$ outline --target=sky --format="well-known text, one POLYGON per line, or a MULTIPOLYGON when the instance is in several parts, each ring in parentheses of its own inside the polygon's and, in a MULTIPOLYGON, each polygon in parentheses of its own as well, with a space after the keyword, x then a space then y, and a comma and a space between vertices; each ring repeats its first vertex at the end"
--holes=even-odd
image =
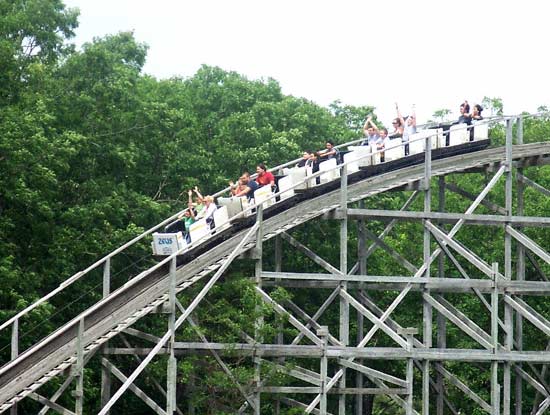
POLYGON ((203 63, 238 72, 250 79, 276 79, 286 94, 305 98, 325 107, 337 99, 344 104, 374 106, 376 115, 387 127, 395 114, 395 101, 406 115, 414 104, 419 122, 431 119, 434 111, 447 108, 457 116, 459 106, 466 98, 470 104, 480 103, 484 96, 502 98, 506 115, 524 111, 533 112, 541 105, 550 106, 550 65, 546 44, 550 37, 549 2, 537 0, 480 0, 476 2, 459 2, 448 0, 337 0, 157 0, 153 2, 136 0, 64 0, 67 6, 80 8, 79 27, 73 42, 79 46, 98 37, 125 31, 133 31, 136 39, 150 46, 144 72, 160 79, 176 76, 191 77, 203 63))

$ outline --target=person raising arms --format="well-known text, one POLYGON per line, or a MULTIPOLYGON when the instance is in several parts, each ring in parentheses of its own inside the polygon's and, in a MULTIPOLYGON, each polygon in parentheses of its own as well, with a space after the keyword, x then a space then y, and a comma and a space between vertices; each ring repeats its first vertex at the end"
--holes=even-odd
POLYGON ((414 103, 413 105, 411 114, 405 120, 400 111, 397 102, 395 105, 397 113, 397 117, 399 120, 402 127, 400 127, 402 136, 401 140, 404 144, 405 150, 405 156, 409 156, 409 140, 410 136, 416 133, 416 116, 414 103))

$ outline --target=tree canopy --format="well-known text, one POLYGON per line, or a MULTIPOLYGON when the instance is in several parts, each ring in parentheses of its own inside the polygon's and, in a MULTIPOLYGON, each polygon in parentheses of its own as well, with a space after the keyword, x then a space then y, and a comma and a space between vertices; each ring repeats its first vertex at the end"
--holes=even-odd
MULTIPOLYGON (((67 9, 61 0, 0 0, 0 279, 0 318, 2 322, 52 289, 68 277, 186 205, 186 191, 197 184, 206 195, 226 186, 227 182, 264 161, 272 166, 300 156, 303 150, 321 148, 328 139, 343 143, 361 135, 365 115, 374 112, 374 106, 355 107, 335 102, 326 109, 306 99, 283 94, 279 83, 273 79, 251 80, 235 72, 204 65, 193 76, 159 80, 143 73, 148 48, 128 31, 95 39, 77 51, 69 42, 77 26, 78 10, 67 9)), ((236 332, 219 328, 250 325, 256 304, 246 278, 247 264, 233 268, 232 278, 221 288, 199 314, 206 331, 213 337, 228 342, 236 332)), ((339 230, 331 223, 296 230, 297 236, 312 241, 312 247, 329 261, 339 262, 330 240, 339 230)), ((199 362, 191 358, 181 360, 179 370, 185 380, 206 367, 214 371, 212 384, 202 384, 196 395, 198 405, 209 406, 208 391, 223 384, 223 374, 206 360, 199 362)), ((415 233, 414 225, 403 225, 386 240, 399 251, 420 254, 421 242, 409 236, 415 233)), ((550 132, 549 119, 525 121, 525 141, 546 140, 550 132)), ((502 252, 490 243, 492 235, 480 235, 470 229, 463 238, 478 241, 483 254, 502 262, 502 252)), ((403 271, 384 254, 374 257, 368 268, 377 275, 395 275, 403 271)), ((52 304, 37 310, 27 327, 62 317, 52 304)), ((397 195, 382 195, 372 200, 373 207, 399 208, 404 199, 397 195)), ((293 252, 287 252, 286 263, 302 271, 317 270, 316 266, 293 252)), ((531 194, 530 213, 547 215, 550 205, 538 195, 531 194)), ((485 181, 481 174, 474 179, 452 178, 467 190, 485 181)), ((486 97, 483 102, 494 113, 502 113, 502 99, 486 97)), ((142 249, 118 268, 133 266, 149 254, 142 249)), ((546 187, 550 185, 548 170, 542 167, 533 178, 546 187)), ((98 407, 97 390, 91 387, 86 391, 91 411, 98 407)), ((304 302, 315 305, 318 295, 303 291, 304 302)), ((70 307, 78 307, 79 298, 63 298, 70 307)), ((90 281, 79 287, 84 295, 94 287, 90 281)), ((465 370, 462 376, 474 382, 481 381, 465 370)), ((461 306, 482 314, 472 303, 461 306)), ((533 239, 544 240, 544 234, 532 232, 533 239)), ((443 117, 449 110, 438 110, 433 117, 443 117)), ((449 204, 459 208, 463 202, 452 199, 449 204)), ((8 359, 8 350, 2 346, 0 356, 8 359)), ((370 223, 373 231, 381 229, 381 223, 370 223)), ((356 242, 357 234, 350 232, 350 245, 356 242)), ((245 382, 249 373, 235 371, 245 382)), ((502 139, 502 131, 496 130, 494 140, 502 139)), ((224 395, 218 403, 223 406, 230 395, 224 395)), ((529 341, 541 343, 545 340, 534 336, 529 341)), ((266 325, 265 336, 275 335, 266 325)), ((2 345, 10 344, 8 337, 2 337, 2 345)), ((404 312, 401 319, 413 318, 404 312)), ((282 290, 277 295, 290 295, 282 290)))

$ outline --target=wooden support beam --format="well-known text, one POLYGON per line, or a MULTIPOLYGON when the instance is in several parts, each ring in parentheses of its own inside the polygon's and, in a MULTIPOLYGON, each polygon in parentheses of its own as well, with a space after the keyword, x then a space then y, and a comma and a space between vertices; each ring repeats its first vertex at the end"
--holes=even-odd
POLYGON ((441 242, 445 243, 451 247, 469 261, 473 265, 486 275, 490 277, 492 273, 491 267, 484 261, 471 251, 456 241, 450 236, 442 231, 436 226, 427 221, 426 220, 425 225, 436 238, 441 242))
POLYGON ((403 267, 409 271, 414 274, 418 271, 418 268, 416 267, 407 260, 393 248, 380 239, 372 232, 365 227, 365 234, 369 239, 374 240, 377 245, 383 249, 403 267))
POLYGON ((528 382, 536 391, 546 397, 550 396, 550 390, 546 384, 546 386, 539 382, 520 367, 516 366, 515 368, 515 372, 522 378, 528 382))
POLYGON ((546 196, 550 197, 550 190, 549 190, 538 184, 532 180, 522 174, 518 174, 518 179, 523 183, 536 190, 543 195, 546 196))
POLYGON ((408 384, 407 381, 400 379, 396 377, 362 365, 343 359, 339 359, 338 362, 339 364, 351 369, 361 372, 366 375, 370 378, 376 378, 393 384, 407 389, 408 384))
POLYGON ((281 315, 287 317, 289 322, 309 339, 314 343, 319 346, 322 344, 321 340, 310 330, 303 324, 291 314, 286 311, 284 307, 283 307, 274 300, 264 291, 258 287, 254 287, 264 302, 271 305, 276 312, 281 315))
MULTIPOLYGON (((406 388, 333 388, 328 394, 360 395, 358 394, 379 395, 403 395, 407 393, 406 388)), ((265 386, 260 388, 261 392, 277 394, 318 394, 321 388, 317 387, 296 387, 274 386, 265 386)))
MULTIPOLYGON (((129 385, 129 390, 131 391, 138 397, 158 415, 167 415, 166 411, 164 410, 154 401, 140 388, 134 384, 129 385)), ((102 358, 100 363, 104 366, 109 369, 109 371, 123 383, 128 379, 119 369, 106 359, 102 358)))
POLYGON ((352 296, 346 292, 341 292, 341 295, 345 297, 354 308, 366 317, 372 322, 374 326, 378 327, 394 340, 398 344, 405 349, 409 347, 406 340, 401 337, 379 318, 377 317, 352 296))
POLYGON ((484 410, 489 413, 491 413, 491 406, 478 395, 473 391, 463 382, 446 369, 441 370, 441 365, 437 369, 449 382, 460 390, 469 398, 475 402, 484 410))
POLYGON ((285 232, 281 233, 281 237, 300 252, 304 254, 327 271, 331 273, 339 274, 340 271, 322 258, 315 253, 310 249, 285 232))
MULTIPOLYGON (((476 196, 462 189, 453 183, 445 183, 445 187, 452 192, 460 195, 470 200, 474 201, 476 198, 476 196)), ((488 200, 483 200, 480 204, 493 211, 505 215, 506 213, 506 209, 488 200)))
POLYGON ((67 409, 53 401, 52 401, 41 395, 35 392, 33 392, 28 396, 32 399, 46 406, 46 407, 55 411, 62 415, 75 415, 75 412, 73 412, 67 409))
POLYGON ((302 367, 294 365, 291 367, 284 366, 273 362, 274 367, 279 371, 295 378, 306 382, 316 386, 321 386, 321 378, 322 376, 318 373, 302 367))
POLYGON ((440 298, 439 297, 440 302, 430 295, 426 293, 423 296, 425 301, 436 309, 445 316, 448 320, 452 322, 466 334, 487 349, 492 349, 491 337, 465 315, 457 309, 451 306, 451 304, 440 298), (445 301, 445 305, 440 303, 445 301), (451 309, 446 308, 448 307, 452 307, 451 309))
MULTIPOLYGON (((291 300, 286 300, 285 302, 292 311, 305 321, 307 321, 306 326, 308 328, 312 328, 316 330, 322 327, 316 321, 320 316, 311 317, 291 300)), ((331 344, 336 345, 343 345, 339 340, 329 333, 328 338, 331 344)), ((336 295, 334 297, 338 296, 340 289, 338 288, 332 292, 336 295)), ((296 336, 301 338, 305 335, 301 332, 296 336)), ((298 344, 300 341, 293 341, 292 344, 298 344)), ((329 305, 333 300, 331 298, 334 296, 332 295, 328 298, 331 299, 329 305)), ((325 305, 326 303, 329 301, 325 301, 325 305)))
POLYGON ((506 232, 510 235, 525 247, 529 249, 543 260, 548 264, 550 264, 550 254, 531 239, 524 234, 514 229, 510 226, 506 226, 506 232))
MULTIPOLYGON (((279 399, 281 400, 281 401, 289 406, 299 408, 303 410, 307 410, 307 405, 303 404, 303 403, 290 398, 284 397, 279 399)), ((321 415, 321 414, 321 413, 322 412, 317 409, 314 408, 310 410, 310 413, 317 415, 321 415)), ((333 415, 332 413, 328 412, 326 412, 326 413, 322 415, 333 415)))
POLYGON ((513 298, 507 295, 504 298, 505 303, 511 305, 516 311, 540 330, 546 335, 550 337, 550 321, 548 320, 534 309, 527 304, 526 302, 519 298, 513 298))
POLYGON ((518 216, 506 216, 483 214, 445 213, 441 212, 402 211, 375 209, 354 209, 348 209, 348 218, 356 220, 363 218, 368 218, 372 220, 389 221, 395 220, 400 221, 417 222, 427 220, 444 224, 454 224, 461 220, 468 225, 472 225, 495 226, 502 227, 508 224, 515 226, 534 227, 550 227, 550 218, 542 217, 518 216))
MULTIPOLYGON (((410 352, 400 347, 351 347, 329 346, 327 353, 330 358, 338 358, 353 359, 366 358, 374 360, 402 360, 410 357, 416 360, 427 359, 437 361, 483 362, 494 361, 501 361, 522 362, 536 364, 550 364, 550 351, 543 352, 539 351, 505 351, 499 350, 496 354, 489 350, 477 349, 424 349, 416 348, 410 352)), ((209 353, 211 348, 231 356, 251 356, 255 354, 265 357, 276 357, 317 358, 321 356, 321 349, 315 345, 297 345, 293 346, 272 344, 268 345, 258 345, 254 346, 244 343, 230 344, 193 342, 185 343, 180 342, 175 345, 177 349, 176 354, 183 355, 209 353)), ((151 348, 110 348, 106 350, 106 354, 119 355, 146 355, 151 352, 151 348)), ((167 354, 166 349, 157 353, 158 355, 167 354)))

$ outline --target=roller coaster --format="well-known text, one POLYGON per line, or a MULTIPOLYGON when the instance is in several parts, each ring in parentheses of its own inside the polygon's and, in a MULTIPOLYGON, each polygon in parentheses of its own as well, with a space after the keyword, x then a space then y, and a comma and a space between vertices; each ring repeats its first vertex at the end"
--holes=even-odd
POLYGON ((526 321, 550 337, 550 317, 530 306, 524 296, 547 296, 550 292, 549 281, 525 281, 525 260, 550 262, 550 254, 522 231, 527 227, 550 227, 550 218, 524 216, 523 196, 526 185, 549 197, 550 192, 526 177, 523 170, 549 164, 550 143, 523 144, 522 125, 525 116, 495 117, 471 126, 457 125, 447 129, 436 127, 425 129, 410 137, 408 157, 401 142, 378 151, 355 140, 337 147, 349 149, 339 165, 336 160, 322 163, 318 172, 296 167, 297 159, 271 169, 278 177, 278 193, 259 192, 249 205, 243 199, 224 198, 227 188, 214 195, 221 205, 213 229, 198 222, 188 244, 163 257, 156 256, 155 263, 113 288, 110 262, 139 244, 148 243, 183 213, 178 212, 63 282, 60 286, 0 325, 0 331, 11 330, 11 358, 0 367, 0 412, 17 413, 18 402, 29 398, 42 405, 41 414, 51 410, 64 414, 82 414, 84 366, 95 354, 102 354, 102 398, 100 414, 116 413, 116 404, 127 391, 136 394, 154 414, 195 413, 191 406, 184 412, 176 398, 177 356, 179 352, 212 353, 230 379, 232 374, 221 358, 228 353, 252 357, 256 375, 253 388, 247 389, 232 379, 243 400, 233 412, 261 414, 262 397, 276 400, 273 409, 278 414, 282 405, 299 408, 305 413, 364 413, 364 395, 386 395, 408 415, 417 413, 460 414, 460 402, 450 402, 445 390, 455 387, 487 414, 523 414, 529 404, 533 414, 540 415, 550 408, 550 388, 547 382, 548 350, 524 350, 523 327, 526 321), (281 336, 277 344, 264 344, 257 333, 244 343, 212 343, 202 336, 202 342, 176 342, 177 330, 185 323, 195 326, 191 316, 233 261, 244 256, 255 261, 255 293, 299 333, 293 340, 281 336), (94 273, 102 273, 101 299, 34 341, 21 351, 20 330, 29 316, 94 273), (335 267, 288 233, 294 228, 314 219, 340 222, 340 239, 334 242, 340 252, 340 265, 335 267), (454 238, 463 225, 495 226, 504 230, 504 268, 489 263, 454 238), (383 240, 397 221, 421 222, 424 242, 422 265, 414 265, 383 240), (270 296, 269 287, 327 288, 331 293, 312 317, 296 304, 281 304, 270 296), (491 373, 489 400, 456 377, 444 363, 457 362, 486 364, 491 373), (155 402, 134 382, 160 353, 168 355, 167 385, 154 385, 167 400, 163 403, 155 402), (286 242, 321 267, 324 274, 282 272, 281 243, 286 242), (403 276, 368 276, 366 259, 374 249, 383 249, 410 274, 403 276), (410 292, 420 293, 423 319, 414 327, 402 327, 390 315, 410 292), (489 328, 463 313, 444 297, 447 292, 473 296, 487 309, 489 328), (364 209, 363 202, 386 191, 410 191, 414 193, 400 211, 364 209), (481 172, 493 176, 476 196, 445 182, 446 174, 481 172), (131 327, 142 317, 160 310, 167 315, 167 329, 162 337, 149 335, 131 327), (447 348, 446 327, 451 323, 481 347, 463 349, 447 348), (269 385, 269 378, 262 379, 262 366, 269 361, 297 381, 290 386, 269 385), (473 202, 465 213, 444 212, 445 190, 457 193, 473 202), (108 354, 127 353, 136 356, 140 364, 127 376, 109 362, 108 354), (152 342, 148 349, 131 347, 113 349, 108 342, 124 333, 152 342), (348 225, 352 220, 358 223, 358 261, 351 268, 348 263, 348 225), (368 366, 366 359, 404 361, 403 374, 386 373, 368 366), (275 238, 275 271, 265 271, 262 266, 263 243, 275 238), (325 327, 318 322, 330 304, 339 301, 339 325, 325 327), (369 297, 369 290, 389 290, 398 294, 384 310, 369 297), (505 179, 505 207, 497 206, 485 199, 501 178, 505 179), (489 124, 503 124, 507 138, 504 146, 490 146, 489 124), (296 365, 289 369, 280 362, 286 358, 318 361, 318 371, 296 365), (364 226, 366 219, 387 221, 387 228, 378 236, 364 226), (199 286, 201 290, 184 307, 177 296, 187 289, 199 286), (371 344, 378 332, 390 337, 395 347, 376 347, 371 344), (73 386, 74 412, 56 402, 73 386), (357 312, 358 339, 350 340, 350 307, 357 312), (60 386, 50 398, 41 393, 41 387, 56 377, 60 386), (424 194, 424 211, 407 211, 414 197, 424 194), (433 186, 439 187, 440 212, 431 212, 433 186), (527 387, 536 390, 536 402, 523 402, 522 393, 527 387), (443 272, 444 260, 450 261, 459 272, 451 277, 443 272), (457 254, 477 271, 470 274, 460 264, 457 254), (480 204, 497 214, 474 214, 480 204), (112 394, 112 377, 122 385, 112 394), (519 200, 513 210, 513 182, 519 200), (415 374, 421 377, 420 387, 415 387, 415 374), (511 268, 514 253, 518 269, 511 268), (437 327, 434 345, 434 317, 437 327), (366 239, 374 243, 368 249, 366 239))

